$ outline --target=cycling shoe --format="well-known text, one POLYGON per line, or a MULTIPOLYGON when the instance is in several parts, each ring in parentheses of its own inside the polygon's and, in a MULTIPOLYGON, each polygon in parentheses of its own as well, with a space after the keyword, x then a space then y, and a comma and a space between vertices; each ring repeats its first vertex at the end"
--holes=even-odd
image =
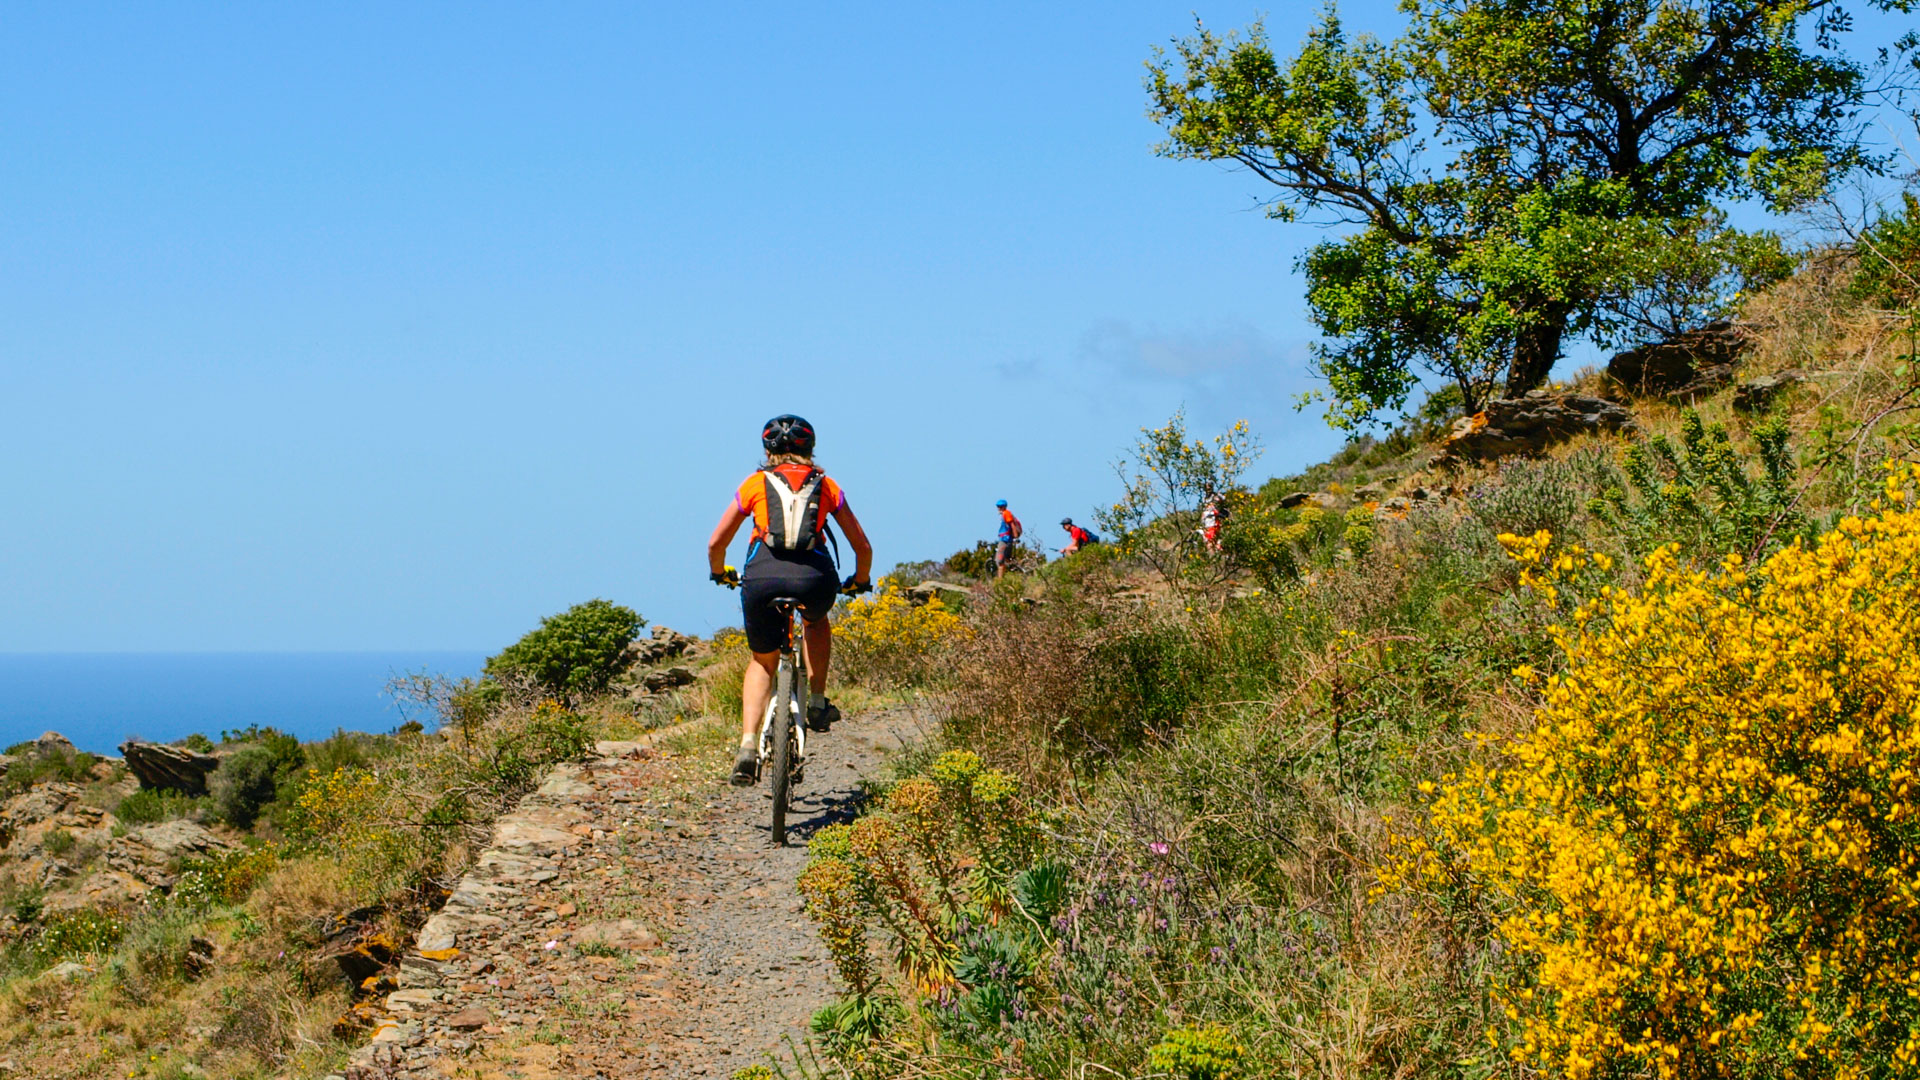
POLYGON ((818 707, 809 709, 806 719, 807 728, 811 731, 818 732, 828 732, 833 724, 841 718, 840 710, 830 702, 824 702, 818 707))

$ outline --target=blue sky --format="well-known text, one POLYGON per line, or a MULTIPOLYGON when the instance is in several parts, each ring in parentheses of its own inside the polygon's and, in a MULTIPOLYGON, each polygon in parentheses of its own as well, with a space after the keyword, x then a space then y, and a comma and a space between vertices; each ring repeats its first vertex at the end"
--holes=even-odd
MULTIPOLYGON (((602 595, 694 632, 738 621, 732 598, 705 582, 703 542, 734 484, 753 466, 762 419, 795 410, 817 423, 822 462, 845 484, 885 563, 946 554, 989 534, 1000 496, 1042 534, 1114 495, 1111 462, 1134 432, 1184 405, 1200 431, 1246 416, 1269 443, 1266 471, 1289 472, 1339 445, 1314 413, 1294 413, 1308 338, 1293 259, 1321 234, 1261 218, 1256 180, 1222 168, 1156 159, 1140 81, 1149 48, 1191 28, 1191 2, 1081 5, 682 5, 10 5, 0 16, 0 204, 6 238, 0 262, 0 651, 495 648, 567 604, 602 595)), ((1317 7, 1267 11, 1275 41, 1296 42, 1317 7)), ((1343 4, 1353 29, 1392 29, 1391 3, 1343 4)), ((1207 4, 1209 24, 1243 25, 1258 8, 1207 4)))

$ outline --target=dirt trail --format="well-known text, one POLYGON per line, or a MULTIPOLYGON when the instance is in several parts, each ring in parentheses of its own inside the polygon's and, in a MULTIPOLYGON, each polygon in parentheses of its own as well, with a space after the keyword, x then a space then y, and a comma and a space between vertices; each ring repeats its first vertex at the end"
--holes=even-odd
POLYGON ((594 759, 560 768, 496 826, 495 839, 441 913, 428 923, 379 1014, 372 1043, 356 1053, 347 1080, 423 1077, 530 1080, 636 1077, 723 1077, 802 1037, 808 1017, 833 997, 829 966, 793 886, 805 860, 804 841, 818 827, 851 819, 860 793, 859 781, 916 730, 912 714, 901 710, 847 718, 814 740, 784 849, 769 847, 767 786, 741 790, 724 784, 734 742, 717 723, 644 743, 601 743, 594 759))

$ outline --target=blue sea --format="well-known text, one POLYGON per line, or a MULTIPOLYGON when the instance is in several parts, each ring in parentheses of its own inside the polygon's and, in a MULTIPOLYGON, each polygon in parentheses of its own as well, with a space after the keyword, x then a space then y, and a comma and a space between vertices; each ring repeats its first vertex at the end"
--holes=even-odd
POLYGON ((457 678, 479 674, 485 653, 418 651, 408 652, 246 653, 90 653, 0 654, 0 749, 50 730, 60 732, 84 750, 112 755, 130 735, 165 743, 199 731, 218 741, 220 732, 255 725, 278 727, 305 740, 324 738, 338 729, 390 732, 409 717, 384 690, 392 676, 425 671, 457 678))

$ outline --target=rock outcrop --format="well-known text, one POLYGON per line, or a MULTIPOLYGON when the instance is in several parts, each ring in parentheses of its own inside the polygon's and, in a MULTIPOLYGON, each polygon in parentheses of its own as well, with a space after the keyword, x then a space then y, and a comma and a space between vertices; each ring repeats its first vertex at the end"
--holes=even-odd
POLYGON ((1518 454, 1536 454, 1554 444, 1582 433, 1632 430, 1636 427, 1630 410, 1605 399, 1535 390, 1520 398, 1500 399, 1488 402, 1484 411, 1456 422, 1441 453, 1434 460, 1435 465, 1456 465, 1465 461, 1480 461, 1518 454))
POLYGON ((623 653, 623 662, 630 667, 646 667, 656 665, 686 653, 693 640, 665 626, 654 626, 650 638, 636 640, 628 644, 623 653))
POLYGON ((963 600, 972 594, 966 587, 938 581, 926 581, 913 586, 906 591, 907 598, 912 606, 922 606, 937 597, 944 597, 963 600))
POLYGON ((1788 369, 1769 375, 1760 376, 1745 382, 1735 388, 1732 403, 1735 410, 1748 411, 1763 409, 1781 392, 1807 378, 1806 373, 1796 369, 1788 369))
POLYGON ((211 857, 234 850, 234 845, 201 826, 182 819, 175 819, 135 830, 111 841, 106 850, 106 864, 109 869, 123 873, 149 887, 170 888, 174 882, 173 867, 181 860, 211 857))
POLYGON ((207 776, 219 766, 219 759, 212 755, 200 753, 175 746, 130 740, 120 747, 127 766, 145 788, 179 791, 191 795, 204 795, 208 793, 207 776))
POLYGON ((1742 327, 1727 321, 1717 321, 1659 342, 1641 346, 1615 355, 1607 365, 1608 375, 1630 391, 1643 394, 1666 394, 1704 383, 1721 385, 1731 377, 1732 368, 1751 343, 1751 337, 1742 327))
POLYGON ((689 685, 696 681, 694 673, 688 668, 681 666, 674 666, 648 672, 641 679, 639 685, 648 693, 658 693, 682 686, 689 685))

